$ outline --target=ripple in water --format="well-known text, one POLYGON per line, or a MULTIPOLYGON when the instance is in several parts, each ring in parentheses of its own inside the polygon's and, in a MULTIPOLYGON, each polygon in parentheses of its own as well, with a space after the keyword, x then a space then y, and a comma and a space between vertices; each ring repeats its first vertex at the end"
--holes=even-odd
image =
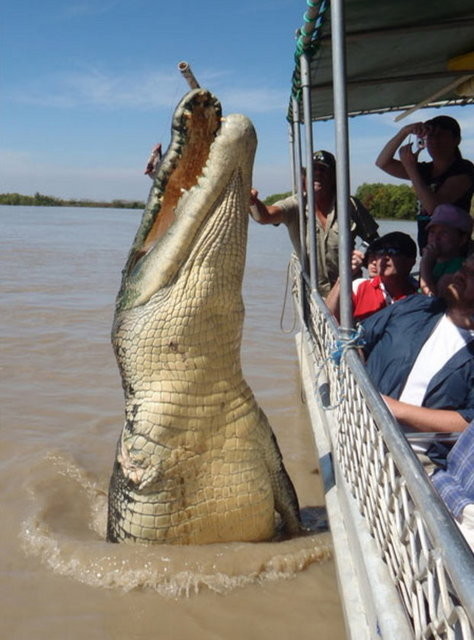
MULTIPOLYGON (((284 541, 260 543, 232 543, 191 546, 157 545, 144 546, 138 545, 112 544, 105 542, 107 503, 107 489, 64 453, 51 453, 39 463, 29 487, 34 510, 22 525, 21 536, 24 549, 28 554, 36 556, 56 573, 67 576, 91 586, 129 591, 135 589, 151 589, 164 596, 174 598, 196 594, 205 588, 223 594, 246 585, 292 578, 311 564, 325 561, 331 557, 330 537, 328 533, 316 533, 284 541)), ((324 516, 319 508, 305 509, 305 524, 315 531, 326 527, 324 516)))

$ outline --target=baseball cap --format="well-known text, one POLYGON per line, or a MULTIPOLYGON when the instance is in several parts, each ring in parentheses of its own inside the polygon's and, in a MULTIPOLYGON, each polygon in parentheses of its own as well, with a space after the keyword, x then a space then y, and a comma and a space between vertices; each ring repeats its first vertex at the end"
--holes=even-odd
POLYGON ((334 155, 329 152, 324 150, 320 150, 313 153, 313 164, 317 163, 318 164, 322 164, 329 168, 334 169, 336 162, 334 155))
POLYGON ((366 251, 366 255, 372 254, 386 250, 389 254, 393 251, 410 258, 416 258, 417 254, 417 246, 413 239, 407 234, 395 231, 384 235, 370 244, 366 251))
POLYGON ((433 225, 439 224, 454 228, 464 233, 471 234, 473 226, 473 220, 470 213, 452 204, 441 204, 436 207, 426 228, 428 229, 433 225))
POLYGON ((442 115, 431 119, 425 122, 424 124, 431 127, 450 131, 454 136, 461 136, 461 130, 458 122, 453 118, 449 116, 442 115))

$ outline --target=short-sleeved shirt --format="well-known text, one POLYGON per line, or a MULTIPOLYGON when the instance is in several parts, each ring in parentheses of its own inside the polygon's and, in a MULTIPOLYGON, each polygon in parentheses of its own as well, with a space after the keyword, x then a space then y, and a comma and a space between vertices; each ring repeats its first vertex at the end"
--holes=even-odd
MULTIPOLYGON (((433 162, 427 162, 419 163, 418 167, 422 180, 430 189, 435 194, 449 177, 461 175, 465 175, 469 177, 470 181, 470 185, 468 189, 459 199, 451 203, 467 211, 470 211, 471 200, 474 194, 474 165, 469 161, 459 156, 442 175, 433 177, 433 162)), ((430 216, 422 209, 420 201, 418 204, 418 211, 416 216, 418 229, 418 244, 421 251, 427 243, 427 234, 426 227, 430 220, 430 216)))
POLYGON ((462 514, 464 508, 468 505, 474 503, 474 422, 473 420, 460 436, 447 457, 447 469, 438 471, 431 477, 434 485, 454 517, 459 518, 462 514))
MULTIPOLYGON (((339 239, 339 229, 335 208, 328 214, 326 228, 322 226, 321 222, 316 218, 316 242, 318 281, 317 286, 319 292, 323 297, 327 296, 339 275, 339 249, 338 245, 339 239)), ((355 238, 359 237, 368 242, 372 241, 377 235, 378 225, 364 206, 356 198, 351 198, 351 213, 350 230, 352 238, 352 246, 354 246, 355 238)), ((279 207, 282 211, 284 222, 287 226, 292 243, 298 256, 301 254, 298 203, 297 195, 293 195, 274 203, 274 206, 279 207)))
MULTIPOLYGON (((470 179, 470 188, 459 199, 451 204, 470 212, 471 201, 474 191, 474 166, 472 162, 463 158, 459 157, 451 164, 445 172, 438 176, 432 177, 433 169, 433 162, 425 162, 417 164, 422 179, 425 184, 429 186, 430 190, 435 194, 446 181, 450 177, 461 175, 467 175, 470 179)), ((419 213, 423 215, 425 212, 421 210, 419 213)))
POLYGON ((434 266, 432 273, 433 279, 436 284, 442 276, 447 274, 451 274, 457 272, 461 267, 466 258, 463 256, 459 256, 443 262, 437 262, 434 266))
MULTIPOLYGON (((399 399, 412 368, 421 350, 444 313, 446 306, 442 299, 421 295, 409 296, 371 316, 363 322, 364 351, 367 371, 373 382, 381 393, 399 399)), ((466 346, 455 354, 431 379, 425 394, 422 405, 429 408, 457 410, 468 423, 474 419, 474 341, 470 341, 466 346)))
POLYGON ((409 295, 416 293, 416 288, 409 280, 401 293, 394 297, 390 296, 386 290, 380 277, 378 276, 360 283, 356 292, 352 294, 353 312, 355 322, 361 321, 366 318, 396 301, 404 298, 409 295))

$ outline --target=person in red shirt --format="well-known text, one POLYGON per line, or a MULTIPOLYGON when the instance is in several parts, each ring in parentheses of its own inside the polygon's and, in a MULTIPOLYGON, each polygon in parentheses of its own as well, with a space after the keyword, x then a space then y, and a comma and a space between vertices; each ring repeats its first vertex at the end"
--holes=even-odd
MULTIPOLYGON (((410 273, 416 261, 417 251, 416 244, 409 235, 401 232, 391 232, 374 241, 367 249, 366 256, 370 256, 376 263, 377 273, 375 277, 364 280, 358 280, 356 286, 353 287, 352 299, 354 320, 358 322, 389 305, 407 296, 417 292, 417 282, 411 277, 410 273)), ((340 285, 337 281, 326 299, 326 304, 335 317, 339 320, 339 309, 340 285)))

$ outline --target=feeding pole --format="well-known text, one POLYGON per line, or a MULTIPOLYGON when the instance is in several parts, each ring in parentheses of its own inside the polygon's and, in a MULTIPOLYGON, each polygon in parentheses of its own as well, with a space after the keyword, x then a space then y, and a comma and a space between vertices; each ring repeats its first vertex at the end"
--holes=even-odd
POLYGON ((187 82, 190 88, 192 89, 201 88, 195 77, 193 73, 189 64, 185 61, 181 61, 178 65, 179 70, 187 82))

